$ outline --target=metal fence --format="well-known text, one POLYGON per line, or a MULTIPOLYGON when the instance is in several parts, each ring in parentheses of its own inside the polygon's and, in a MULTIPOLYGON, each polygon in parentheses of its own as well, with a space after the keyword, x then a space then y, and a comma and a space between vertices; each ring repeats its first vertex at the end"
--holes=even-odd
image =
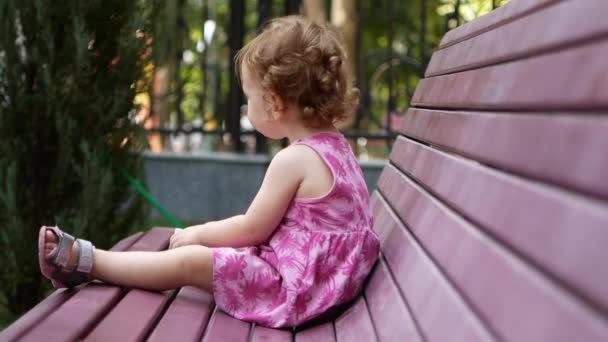
MULTIPOLYGON (((357 153, 369 141, 381 142, 383 152, 375 155, 385 156, 396 136, 395 130, 408 105, 418 79, 422 77, 433 49, 438 43, 438 38, 429 39, 429 12, 442 10, 443 22, 438 30, 436 22, 432 29, 434 37, 441 37, 445 32, 470 20, 472 15, 463 13, 463 8, 468 9, 475 5, 479 9, 487 11, 509 2, 506 0, 413 0, 417 13, 411 14, 418 18, 417 33, 410 29, 408 34, 416 36, 419 42, 416 54, 395 50, 395 34, 401 30, 399 24, 402 18, 397 18, 395 7, 402 4, 391 0, 375 2, 356 0, 356 24, 355 78, 361 93, 361 104, 351 128, 342 131, 352 141, 357 153), (364 49, 362 41, 371 18, 369 14, 370 6, 384 6, 384 30, 387 41, 384 48, 364 49), (364 71, 364 65, 374 64, 375 71, 370 75, 364 71), (414 80, 397 90, 398 80, 414 80)), ((246 37, 252 35, 274 16, 298 13, 302 5, 300 0, 285 0, 280 3, 270 0, 257 0, 253 9, 257 14, 257 22, 254 27, 247 27, 245 20, 248 12, 252 10, 251 3, 244 0, 229 0, 225 29, 230 61, 224 65, 228 70, 222 71, 217 58, 212 62, 208 58, 206 45, 202 51, 199 65, 204 75, 201 88, 197 92, 201 119, 187 122, 182 109, 182 102, 188 90, 183 88, 184 82, 181 71, 175 73, 174 109, 171 124, 163 127, 156 126, 147 128, 147 134, 163 137, 165 149, 192 150, 194 145, 205 145, 204 150, 213 150, 221 148, 242 152, 268 153, 268 143, 264 137, 242 123, 241 107, 244 101, 242 92, 235 76, 233 57, 243 45, 246 37), (205 106, 212 106, 217 127, 205 126, 205 106), (227 94, 222 94, 220 87, 222 72, 230 78, 227 94), (185 147, 171 148, 172 143, 181 139, 185 147), (216 142, 206 144, 200 143, 205 140, 216 142), (216 88, 213 92, 209 87, 210 83, 216 88)), ((205 39, 209 32, 208 24, 213 18, 210 9, 215 3, 211 0, 201 0, 202 10, 202 44, 210 45, 209 39, 205 39)), ((177 27, 186 30, 188 25, 183 12, 184 0, 179 0, 177 4, 177 27)), ((181 48, 176 56, 178 67, 183 67, 188 50, 181 48)))

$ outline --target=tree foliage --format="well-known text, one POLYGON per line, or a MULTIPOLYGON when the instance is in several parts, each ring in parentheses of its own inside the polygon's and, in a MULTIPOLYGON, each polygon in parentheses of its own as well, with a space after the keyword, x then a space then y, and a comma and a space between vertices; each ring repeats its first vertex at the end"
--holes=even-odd
MULTIPOLYGON (((486 13, 492 9, 492 0, 459 0, 459 20, 456 20, 455 10, 456 0, 426 0, 424 14, 426 21, 422 20, 423 15, 422 0, 404 0, 400 1, 384 0, 365 1, 359 0, 357 17, 347 17, 356 22, 361 35, 359 51, 359 83, 364 93, 370 93, 369 102, 364 103, 366 119, 361 121, 361 130, 378 129, 379 123, 385 119, 388 109, 389 90, 387 72, 389 68, 392 76, 392 88, 395 101, 393 111, 402 112, 407 108, 412 94, 433 50, 437 47, 443 35, 458 23, 462 24, 486 13), (389 27, 393 29, 392 50, 392 61, 388 61, 389 27), (426 33, 422 37, 423 25, 426 33)), ((204 116, 205 112, 221 122, 224 115, 229 82, 228 76, 229 56, 227 40, 230 34, 228 30, 230 11, 228 1, 212 0, 187 0, 177 13, 172 9, 158 12, 164 17, 155 21, 161 25, 154 35, 161 42, 173 41, 173 45, 165 44, 160 50, 161 55, 173 50, 168 56, 186 55, 190 58, 178 62, 174 57, 170 63, 179 63, 179 81, 171 79, 173 90, 180 84, 182 94, 179 98, 173 95, 168 117, 176 123, 176 108, 180 108, 187 122, 204 116), (215 36, 204 54, 200 49, 200 42, 204 33, 201 24, 205 20, 212 20, 216 23, 215 36), (185 23, 186 35, 174 26, 175 18, 181 15, 185 23), (201 106, 201 93, 207 94, 205 106, 201 106)), ((245 20, 246 31, 245 42, 253 38, 257 29, 257 0, 246 1, 245 20)), ((284 15, 285 0, 272 2, 273 16, 284 15)), ((332 0, 320 1, 327 11, 331 8, 332 0)), ((509 0, 494 0, 496 7, 505 4, 509 0)), ((165 8, 165 2, 159 1, 160 8, 165 8)), ((161 57, 157 63, 164 64, 161 57)), ((305 9, 307 0, 303 0, 305 9)))
POLYGON ((144 148, 141 129, 131 120, 134 114, 133 101, 141 76, 145 47, 145 10, 138 1, 100 0, 55 2, 41 0, 3 0, 0 4, 0 285, 2 305, 18 315, 39 301, 49 283, 41 279, 37 258, 37 236, 40 225, 58 225, 74 235, 93 240, 98 247, 107 248, 141 221, 145 212, 142 201, 133 194, 124 173, 140 177, 143 163, 137 152, 144 148))

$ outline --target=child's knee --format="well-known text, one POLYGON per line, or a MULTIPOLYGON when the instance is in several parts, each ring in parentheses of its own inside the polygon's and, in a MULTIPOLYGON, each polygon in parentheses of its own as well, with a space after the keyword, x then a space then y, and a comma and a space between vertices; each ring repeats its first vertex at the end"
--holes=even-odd
POLYGON ((185 246, 180 248, 183 254, 180 260, 180 265, 179 265, 181 273, 184 274, 186 283, 197 286, 203 286, 210 282, 212 275, 212 252, 210 248, 202 246, 185 246))

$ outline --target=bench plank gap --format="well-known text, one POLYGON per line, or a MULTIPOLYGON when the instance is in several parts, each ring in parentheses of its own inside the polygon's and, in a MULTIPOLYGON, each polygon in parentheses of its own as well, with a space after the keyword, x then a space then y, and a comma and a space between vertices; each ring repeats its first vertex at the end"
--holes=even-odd
POLYGON ((608 339, 608 326, 603 317, 587 305, 513 254, 496 241, 490 238, 429 194, 392 166, 388 166, 378 182, 380 191, 424 248, 461 293, 501 339, 523 341, 571 341, 575 340, 600 341, 608 339), (529 310, 520 310, 525 307, 534 308, 529 310))
POLYGON ((333 322, 328 322, 312 327, 308 328, 304 330, 298 331, 295 336, 295 342, 319 342, 323 341, 332 342, 336 342, 335 335, 335 331, 334 327, 333 322))
MULTIPOLYGON (((463 215, 470 218, 484 229, 533 262, 571 286, 608 312, 608 270, 602 257, 608 244, 608 205, 589 200, 546 186, 508 175, 473 162, 451 156, 404 138, 399 138, 395 143, 391 159, 395 164, 463 215), (572 248, 576 248, 576 253, 568 252, 572 248)), ((397 170, 389 167, 387 174, 397 170)), ((390 177, 397 182, 399 177, 390 177)))
POLYGON ((376 340, 376 335, 367 306, 363 297, 359 297, 352 306, 339 316, 335 321, 336 338, 338 342, 367 342, 376 340))
MULTIPOLYGON (((378 219, 375 225, 382 224, 388 227, 389 232, 382 248, 386 262, 395 278, 397 285, 405 297, 409 307, 409 311, 402 314, 404 318, 413 315, 422 332, 424 338, 430 341, 492 341, 496 339, 475 312, 471 308, 442 272, 399 219, 378 192, 374 195, 376 205, 373 212, 378 219)), ((382 285, 388 291, 389 283, 386 279, 382 285)), ((399 297, 399 292, 390 297, 399 297)), ((403 319, 409 322, 413 318, 403 319)), ((384 278, 391 276, 385 273, 384 278)))
POLYGON ((189 286, 180 289, 178 294, 171 304, 150 336, 147 341, 151 342, 160 341, 169 341, 176 338, 180 341, 200 341, 201 337, 211 315, 214 305, 212 296, 204 290, 189 286))
POLYGON ((220 341, 243 342, 248 342, 252 323, 245 322, 231 317, 216 306, 202 340, 204 342, 220 341))

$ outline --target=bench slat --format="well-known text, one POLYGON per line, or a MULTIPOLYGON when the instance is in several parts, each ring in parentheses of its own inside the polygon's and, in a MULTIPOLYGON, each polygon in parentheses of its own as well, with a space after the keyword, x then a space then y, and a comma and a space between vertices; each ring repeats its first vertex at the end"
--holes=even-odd
MULTIPOLYGON (((430 341, 491 341, 495 339, 441 272, 431 259, 403 225, 379 193, 375 191, 373 195, 374 211, 374 227, 386 226, 389 232, 382 249, 386 262, 390 267, 398 286, 404 295, 409 308, 425 338, 430 341)), ((410 325, 410 312, 388 315, 398 317, 403 323, 397 323, 410 325)), ((386 296, 390 301, 400 297, 397 292, 386 296)), ((391 323, 387 322, 383 329, 378 327, 379 331, 390 330, 391 323)), ((390 293, 389 288, 378 290, 382 293, 390 293)), ((371 282, 368 287, 373 287, 371 282)), ((372 306, 370 302, 370 311, 372 306)))
POLYGON ((248 342, 250 331, 252 324, 232 318, 221 310, 216 306, 209 323, 208 327, 202 340, 204 342, 230 341, 233 342, 248 342))
MULTIPOLYGON (((159 316, 174 292, 175 291, 169 291, 165 293, 151 292, 138 289, 132 289, 124 296, 90 333, 85 340, 99 341, 125 339, 123 340, 133 340, 140 339, 148 335, 149 331, 153 328, 159 316)), ((146 233, 145 235, 132 245, 130 250, 143 251, 159 251, 167 248, 169 239, 173 233, 173 229, 165 228, 154 228, 146 233)))
POLYGON ((130 249, 137 241, 143 237, 144 233, 145 232, 138 232, 134 234, 121 240, 114 245, 110 250, 111 251, 125 251, 130 249))
POLYGON ((388 239, 394 227, 394 220, 388 215, 382 215, 384 211, 383 207, 385 204, 381 199, 378 192, 374 191, 370 197, 370 207, 372 211, 373 215, 373 229, 376 233, 380 241, 381 249, 385 247, 388 239))
POLYGON ((265 341, 274 342, 291 342, 293 337, 291 331, 284 330, 278 329, 273 329, 257 325, 255 325, 252 330, 252 335, 251 342, 261 342, 265 341))
POLYGON ((421 80, 411 101, 413 106, 439 108, 506 110, 561 110, 608 110, 608 97, 605 92, 608 87, 608 63, 603 59, 597 57, 608 55, 608 38, 602 40, 554 53, 542 55, 527 59, 458 73, 439 76, 421 80))
POLYGON ((159 251, 166 250, 169 244, 169 240, 171 236, 174 232, 173 228, 156 227, 145 233, 145 236, 139 239, 133 244, 129 250, 134 251, 159 251))
MULTIPOLYGON (((61 289, 52 294, 61 293, 59 297, 55 296, 50 302, 53 306, 47 307, 46 300, 28 312, 23 318, 29 320, 30 325, 21 333, 27 333, 22 340, 27 341, 36 341, 43 337, 60 341, 76 339, 80 337, 93 326, 102 315, 119 299, 121 292, 120 288, 106 285, 91 284, 75 292, 61 289), (28 319, 29 315, 35 315, 38 320, 28 319), (83 307, 87 308, 87 312, 82 312, 83 307), (69 296, 64 295, 69 292, 69 296)), ((116 251, 122 251, 131 248, 134 243, 140 239, 143 234, 139 233, 119 241, 111 250, 116 251)))
POLYGON ((68 300, 74 293, 65 289, 61 289, 54 292, 17 320, 0 333, 0 341, 15 341, 21 339, 24 334, 28 332, 37 324, 42 321, 68 300))
POLYGON ((602 198, 608 199, 608 182, 605 181, 608 170, 608 158, 602 158, 608 149, 608 115, 552 114, 546 113, 524 114, 461 112, 418 109, 410 109, 405 116, 401 131, 405 135, 453 150, 465 155, 492 165, 580 191, 602 198))
POLYGON ((50 341, 70 341, 80 339, 84 333, 92 328, 98 321, 120 298, 120 290, 115 287, 101 284, 90 284, 76 293, 63 305, 46 319, 39 324, 28 334, 23 339, 23 341, 39 341, 43 339, 50 341))
POLYGON ((380 260, 365 290, 365 297, 368 303, 370 313, 376 332, 379 341, 395 341, 399 340, 412 341, 423 341, 398 291, 397 287, 391 278, 389 271, 384 261, 380 260))
POLYGON ((608 229, 608 205, 589 200, 545 186, 503 174, 472 162, 442 153, 401 137, 396 142, 390 158, 397 165, 463 214, 484 227, 493 235, 504 241, 545 269, 608 311, 608 271, 604 262, 608 256, 608 229))
POLYGON ((172 292, 162 293, 152 292, 136 289, 132 289, 95 328, 85 339, 85 341, 132 341, 141 340, 146 337, 160 315, 163 309, 172 296, 172 292))
POLYGON ((495 29, 500 26, 527 15, 529 15, 545 7, 549 6, 564 0, 516 0, 508 3, 470 22, 460 26, 446 33, 440 42, 439 49, 443 49, 460 42, 474 37, 487 31, 495 29))
POLYGON ((147 341, 152 342, 157 341, 162 342, 177 339, 180 341, 200 341, 201 337, 210 317, 214 306, 212 296, 204 291, 194 287, 189 286, 181 289, 175 299, 171 304, 150 336, 147 341))
POLYGON ((593 0, 577 0, 575 1, 563 1, 544 8, 532 14, 525 16, 477 36, 446 48, 436 51, 433 55, 425 74, 428 77, 470 69, 536 55, 556 48, 565 49, 580 42, 608 34, 608 21, 604 19, 608 10, 608 2, 593 0))
POLYGON ((335 332, 334 328, 333 323, 329 322, 323 324, 306 329, 307 330, 298 331, 295 336, 295 342, 335 342, 335 332))
MULTIPOLYGON (((422 245, 460 292, 489 325, 490 329, 501 339, 519 341, 603 341, 608 339, 608 325, 601 314, 589 308, 576 297, 534 270, 492 239, 480 232, 479 228, 473 226, 426 192, 392 166, 387 166, 379 181, 379 190, 422 245)), ((483 205, 485 197, 479 197, 478 204, 483 205)), ((448 174, 449 170, 443 169, 442 175, 448 174)))
POLYGON ((339 342, 361 342, 376 341, 376 335, 371 320, 369 312, 366 306, 365 300, 361 295, 351 307, 337 318, 334 323, 336 335, 336 340, 339 342))

